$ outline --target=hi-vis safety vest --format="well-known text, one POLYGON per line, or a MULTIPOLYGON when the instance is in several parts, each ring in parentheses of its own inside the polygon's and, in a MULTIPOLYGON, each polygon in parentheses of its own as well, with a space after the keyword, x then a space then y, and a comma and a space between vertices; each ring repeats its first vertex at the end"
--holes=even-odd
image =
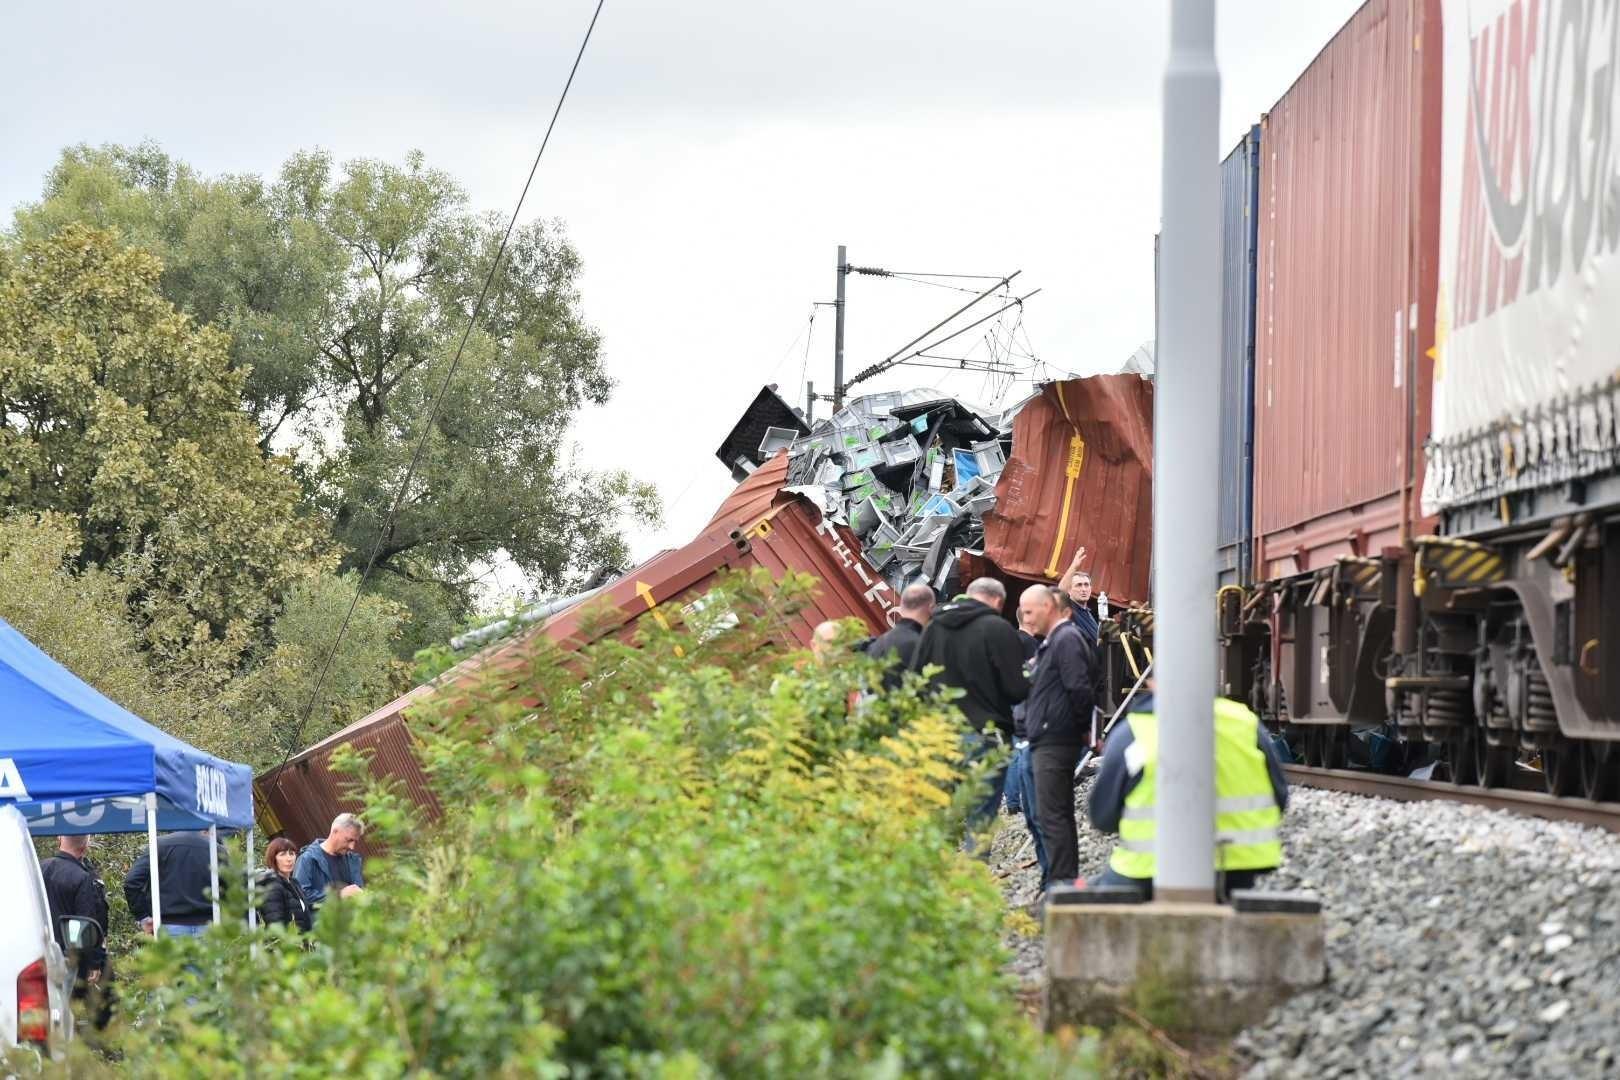
MULTIPOLYGON (((1280 837, 1281 814, 1271 782, 1265 755, 1258 747, 1259 720, 1247 707, 1223 698, 1214 702, 1216 807, 1215 866, 1217 870, 1259 870, 1279 867, 1282 856, 1280 837)), ((1130 878, 1149 879, 1155 877, 1156 783, 1159 732, 1155 714, 1137 713, 1126 718, 1135 740, 1127 749, 1127 764, 1133 774, 1140 768, 1141 779, 1127 795, 1120 821, 1120 838, 1109 860, 1112 870, 1130 878)))

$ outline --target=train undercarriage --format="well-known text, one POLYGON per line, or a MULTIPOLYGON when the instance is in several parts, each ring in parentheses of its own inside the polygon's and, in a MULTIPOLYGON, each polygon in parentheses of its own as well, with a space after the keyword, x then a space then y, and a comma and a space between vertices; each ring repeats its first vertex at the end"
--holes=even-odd
POLYGON ((1403 773, 1435 762, 1437 777, 1490 787, 1521 786, 1536 780, 1552 794, 1602 800, 1620 799, 1620 632, 1604 633, 1609 618, 1620 620, 1620 514, 1582 511, 1533 525, 1474 532, 1474 540, 1432 535, 1373 557, 1345 557, 1317 571, 1246 588, 1227 586, 1216 597, 1223 692, 1250 705, 1305 763, 1329 768, 1357 764, 1403 773))

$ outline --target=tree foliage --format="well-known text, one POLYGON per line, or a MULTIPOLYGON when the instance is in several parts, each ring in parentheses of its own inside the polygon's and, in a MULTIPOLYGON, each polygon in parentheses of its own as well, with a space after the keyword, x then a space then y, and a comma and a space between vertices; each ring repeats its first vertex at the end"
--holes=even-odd
MULTIPOLYGON (((39 240, 76 221, 103 225, 162 258, 162 291, 179 309, 227 332, 246 410, 257 423, 262 446, 293 446, 309 504, 323 512, 351 567, 363 563, 378 535, 498 247, 504 220, 472 213, 458 184, 413 153, 400 164, 362 160, 337 168, 323 152, 295 155, 271 184, 246 175, 204 179, 152 146, 69 149, 48 180, 42 201, 18 213, 18 235, 39 240)), ((624 564, 623 520, 652 521, 658 509, 652 490, 620 472, 591 473, 570 450, 566 432, 578 409, 605 401, 612 385, 601 362, 599 337, 579 313, 579 258, 555 223, 532 222, 517 229, 427 443, 413 490, 381 545, 378 566, 405 583, 438 588, 402 588, 398 595, 429 620, 465 612, 473 566, 503 550, 544 589, 604 566, 624 564)))
POLYGON ((115 569, 77 566, 82 543, 75 521, 59 513, 0 515, 0 616, 46 653, 114 701, 162 729, 223 758, 262 768, 276 763, 302 743, 323 737, 404 689, 407 674, 392 653, 403 619, 402 609, 379 597, 362 596, 341 647, 335 652, 322 708, 298 731, 318 668, 316 652, 332 642, 354 589, 352 578, 315 570, 295 583, 274 620, 270 642, 255 643, 240 636, 190 641, 183 649, 159 653, 145 647, 145 628, 134 600, 148 589, 129 563, 115 569))
POLYGON ((778 589, 762 573, 729 584, 724 600, 740 622, 722 633, 653 630, 638 649, 611 640, 575 658, 539 653, 515 697, 509 680, 445 698, 436 714, 416 720, 421 755, 447 817, 436 827, 413 821, 397 793, 374 781, 366 794, 370 825, 392 854, 368 867, 367 893, 324 909, 308 952, 231 922, 198 942, 167 940, 145 947, 131 998, 142 1014, 122 1027, 123 1068, 133 1075, 786 1077, 1064 1075, 1086 1063, 1042 1041, 1019 1009, 1001 965, 1002 897, 983 866, 956 852, 961 815, 976 792, 959 781, 960 717, 915 679, 850 722, 837 723, 850 691, 877 678, 875 664, 854 658, 826 668, 772 642, 808 591, 799 578, 778 589))
POLYGON ((178 313, 157 289, 160 264, 148 253, 120 246, 112 233, 71 224, 47 238, 22 243, 0 265, 0 500, 10 509, 70 514, 82 532, 79 559, 83 565, 137 564, 153 640, 171 645, 194 636, 194 622, 205 622, 214 637, 268 620, 280 596, 318 557, 317 530, 298 512, 299 491, 284 462, 260 455, 253 427, 240 408, 242 373, 228 367, 225 336, 178 313))

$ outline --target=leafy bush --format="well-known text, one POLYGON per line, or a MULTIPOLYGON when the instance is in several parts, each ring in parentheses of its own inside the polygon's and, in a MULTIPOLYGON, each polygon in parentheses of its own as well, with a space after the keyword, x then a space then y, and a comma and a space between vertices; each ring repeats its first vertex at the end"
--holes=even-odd
POLYGON ((327 905, 307 952, 269 932, 254 939, 233 923, 199 942, 163 940, 142 950, 138 1018, 122 1030, 123 1070, 133 1075, 458 1076, 945 1076, 1054 1075, 1081 1067, 1034 1033, 1001 974, 1004 903, 983 866, 956 852, 962 813, 974 792, 959 773, 959 714, 914 682, 849 718, 843 706, 851 690, 875 681, 875 667, 857 657, 824 667, 774 640, 810 582, 731 581, 725 599, 738 625, 719 634, 649 627, 638 648, 611 640, 578 656, 547 652, 416 721, 420 752, 448 814, 434 826, 414 822, 400 793, 375 779, 367 785, 368 818, 392 855, 369 866, 365 896, 327 905))

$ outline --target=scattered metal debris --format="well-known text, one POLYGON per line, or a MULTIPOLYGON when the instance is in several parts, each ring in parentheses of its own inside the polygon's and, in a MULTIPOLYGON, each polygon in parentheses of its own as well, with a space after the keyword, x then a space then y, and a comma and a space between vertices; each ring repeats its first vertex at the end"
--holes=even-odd
POLYGON ((983 548, 983 516, 996 506, 995 486, 1006 461, 1011 433, 968 405, 931 389, 865 395, 790 442, 787 490, 805 496, 835 522, 847 526, 861 543, 862 557, 889 582, 896 593, 915 580, 926 580, 947 597, 959 591, 958 553, 983 548))

